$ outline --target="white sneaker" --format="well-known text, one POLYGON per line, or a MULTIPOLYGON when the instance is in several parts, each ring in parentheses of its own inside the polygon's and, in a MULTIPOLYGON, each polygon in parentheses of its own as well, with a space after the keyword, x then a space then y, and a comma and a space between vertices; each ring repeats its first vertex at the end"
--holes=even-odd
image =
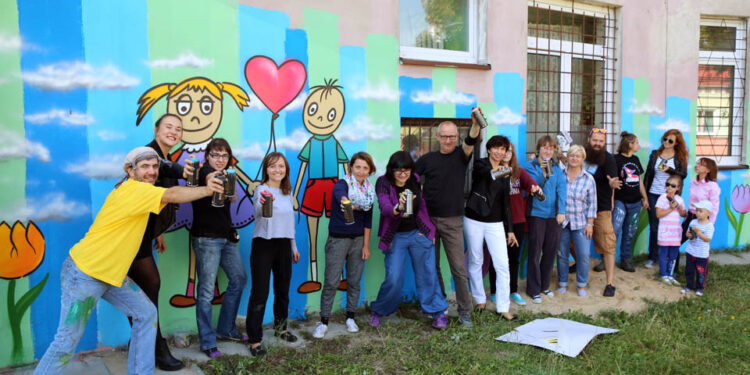
POLYGON ((662 276, 661 278, 664 283, 668 285, 672 285, 672 284, 671 280, 669 276, 662 276))
POLYGON ((671 284, 675 286, 679 286, 681 285, 680 282, 673 277, 670 277, 670 282, 673 283, 671 284))
POLYGON ((650 269, 654 267, 655 263, 654 261, 650 260, 649 260, 645 263, 644 267, 648 269, 650 269))
POLYGON ((356 323, 354 319, 350 318, 349 317, 346 321, 346 325, 347 329, 348 332, 353 333, 359 332, 359 328, 356 323))
POLYGON ((315 338, 324 338, 325 334, 326 334, 328 329, 327 325, 320 322, 318 322, 314 331, 313 336, 315 338))

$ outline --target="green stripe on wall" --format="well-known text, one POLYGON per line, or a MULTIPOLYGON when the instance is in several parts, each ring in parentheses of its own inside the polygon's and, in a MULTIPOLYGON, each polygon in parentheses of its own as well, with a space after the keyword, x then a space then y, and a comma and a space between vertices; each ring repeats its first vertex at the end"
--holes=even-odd
MULTIPOLYGON (((340 61, 339 48, 338 15, 314 9, 304 9, 304 26, 308 39, 308 63, 307 70, 309 87, 324 84, 324 80, 339 79, 339 65, 340 61)), ((325 244, 327 240, 329 218, 324 215, 318 218, 318 225, 316 243, 318 281, 322 283, 325 269, 325 244)), ((311 311, 320 310, 320 292, 308 295, 306 308, 311 311)), ((334 309, 339 307, 341 293, 336 293, 333 305, 334 309)), ((308 266, 308 281, 312 277, 308 266)), ((352 150, 346 150, 350 156, 352 150)))
MULTIPOLYGON (((456 92, 455 88, 456 86, 456 72, 454 68, 438 68, 433 70, 432 82, 433 84, 433 91, 435 95, 441 92, 446 91, 452 94, 456 92)), ((439 118, 455 118, 456 114, 456 105, 452 103, 436 103, 434 105, 434 117, 439 118)))
MULTIPOLYGON (((367 82, 368 86, 386 85, 390 89, 398 88, 398 57, 399 42, 393 35, 377 34, 371 34, 367 36, 365 56, 366 60, 367 82)), ((382 101, 367 99, 367 115, 372 123, 383 124, 387 126, 385 131, 393 136, 389 138, 376 141, 368 139, 366 148, 373 158, 378 168, 384 168, 378 171, 378 175, 383 173, 386 164, 391 154, 400 149, 400 125, 399 102, 382 101)), ((365 264, 365 288, 366 298, 370 301, 374 300, 384 277, 383 263, 384 255, 378 248, 378 218, 380 213, 376 204, 373 213, 373 222, 370 246, 371 252, 371 258, 365 264)))
MULTIPOLYGON (((647 78, 642 77, 635 80, 634 85, 634 100, 633 107, 637 107, 641 105, 650 105, 650 94, 651 86, 647 78)), ((641 144, 649 143, 649 114, 633 114, 633 131, 638 137, 641 144)), ((648 162, 648 152, 647 148, 643 148, 636 154, 642 162, 648 162)))
MULTIPOLYGON (((175 58, 182 53, 191 52, 200 58, 213 60, 212 64, 201 68, 181 67, 171 69, 153 68, 151 72, 152 84, 177 83, 189 77, 203 76, 216 82, 230 82, 246 87, 242 82, 235 82, 242 67, 238 66, 239 56, 238 47, 237 4, 225 1, 209 3, 201 0, 164 0, 148 2, 148 35, 150 60, 175 58)), ((173 294, 185 294, 188 276, 188 232, 183 229, 164 235, 169 250, 157 256, 162 280, 159 305, 160 321, 166 323, 160 327, 165 335, 184 330, 196 331, 195 308, 174 308, 168 303, 173 294)), ((222 124, 215 135, 232 141, 241 139, 240 112, 232 99, 226 93, 223 98, 223 109, 222 124)), ((155 119, 166 112, 166 101, 163 97, 151 110, 155 119)), ((225 290, 226 278, 221 273, 220 290, 225 290)), ((214 321, 218 319, 218 305, 214 310, 214 321)), ((141 126, 152 126, 152 124, 141 124, 141 126)), ((137 105, 134 101, 134 112, 137 105)))
MULTIPOLYGON (((6 82, 0 83, 0 132, 10 133, 20 138, 25 137, 23 117, 23 84, 20 78, 20 49, 8 49, 0 52, 0 79, 6 82)), ((11 351, 12 343, 9 317, 6 308, 8 285, 9 281, 0 279, 0 300, 3 311, 0 315, 0 337, 4 337, 4 349, 0 350, 0 367, 18 363, 30 362, 34 360, 30 312, 26 312, 21 320, 22 354, 21 358, 11 358, 11 351)), ((20 207, 25 207, 26 159, 6 159, 0 161, 0 167, 3 171, 3 176, 0 180, 0 211, 6 213, 13 212, 20 207)), ((16 1, 5 1, 0 3, 0 35, 4 38, 14 38, 19 36, 18 15, 16 1)), ((17 300, 29 289, 29 279, 25 277, 16 281, 15 294, 17 300)), ((8 223, 12 228, 13 222, 8 223)))

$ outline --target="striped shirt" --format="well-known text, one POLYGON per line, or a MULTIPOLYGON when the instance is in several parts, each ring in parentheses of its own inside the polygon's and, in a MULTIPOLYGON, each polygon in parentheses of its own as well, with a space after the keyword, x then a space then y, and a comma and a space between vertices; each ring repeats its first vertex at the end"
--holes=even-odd
MULTIPOLYGON (((678 209, 674 209, 667 215, 659 219, 657 243, 658 246, 680 246, 682 237, 681 217, 678 209)), ((665 193, 659 197, 656 204, 656 208, 665 209, 670 209, 670 204, 665 193)), ((682 197, 676 194, 673 199, 678 202, 678 207, 681 206, 684 208, 684 201, 682 197)))
MULTIPOLYGON (((709 256, 710 244, 698 237, 695 238, 690 240, 688 240, 685 252, 698 258, 708 258, 709 256)), ((714 226, 710 221, 704 224, 700 224, 697 219, 693 219, 689 225, 690 228, 697 227, 706 237, 713 238, 714 226)))
POLYGON ((565 227, 570 223, 570 230, 579 230, 584 228, 589 218, 596 218, 597 204, 597 197, 595 181, 591 174, 581 171, 574 181, 570 181, 568 174, 568 169, 564 171, 567 183, 566 212, 566 218, 562 226, 565 227))

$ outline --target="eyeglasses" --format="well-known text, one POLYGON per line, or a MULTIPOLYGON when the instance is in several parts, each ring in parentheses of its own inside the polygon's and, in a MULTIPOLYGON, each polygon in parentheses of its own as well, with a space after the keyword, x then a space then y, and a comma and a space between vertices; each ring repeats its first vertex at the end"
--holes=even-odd
POLYGON ((214 159, 227 159, 229 158, 229 154, 211 153, 209 153, 209 156, 214 159))
POLYGON ((398 174, 405 175, 409 174, 412 171, 409 169, 399 169, 394 171, 394 174, 398 174))
POLYGON ((677 188, 680 186, 676 184, 666 183, 665 186, 668 187, 677 188))
POLYGON ((454 140, 458 138, 458 136, 456 135, 441 135, 439 134, 438 136, 443 139, 448 140, 454 140))
POLYGON ((590 131, 589 135, 592 135, 596 133, 600 133, 606 135, 607 132, 606 129, 602 128, 592 128, 590 131))
POLYGON ((670 144, 674 144, 675 142, 675 140, 671 138, 665 137, 661 140, 664 142, 666 142, 670 144))

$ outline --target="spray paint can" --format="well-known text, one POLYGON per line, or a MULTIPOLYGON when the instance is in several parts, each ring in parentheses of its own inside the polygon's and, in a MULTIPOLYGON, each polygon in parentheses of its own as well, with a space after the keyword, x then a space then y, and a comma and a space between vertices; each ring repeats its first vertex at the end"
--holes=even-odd
POLYGON ((273 196, 271 192, 267 190, 265 190, 260 194, 264 197, 264 201, 262 205, 262 216, 265 218, 271 218, 273 215, 273 196))
POLYGON ((506 177, 510 175, 512 171, 512 168, 508 167, 504 167, 506 168, 502 168, 495 170, 494 169, 491 173, 492 178, 495 179, 506 177))
POLYGON ((350 225, 355 223, 355 219, 353 210, 353 206, 350 200, 346 199, 341 202, 343 208, 345 219, 346 225, 350 225))
MULTIPOLYGON (((224 202, 226 198, 226 197, 225 193, 221 193, 215 192, 213 194, 212 201, 211 203, 213 207, 224 207, 224 202)), ((216 175, 215 178, 219 179, 222 183, 225 187, 226 185, 226 177, 223 175, 216 175)))
POLYGON ((479 108, 477 107, 472 110, 472 113, 477 122, 482 129, 486 128, 488 125, 488 123, 485 117, 479 108))
POLYGON ((546 196, 544 194, 543 190, 540 188, 537 192, 533 194, 540 202, 544 202, 546 200, 546 196))
POLYGON ((413 215, 413 200, 414 196, 410 189, 405 189, 404 193, 406 197, 406 201, 405 208, 403 216, 407 217, 413 215))
POLYGON ((199 179, 200 161, 195 156, 191 156, 185 163, 193 167, 193 174, 187 178, 186 182, 186 186, 191 187, 195 187, 199 186, 199 179))
POLYGON ((234 198, 236 194, 236 186, 237 176, 236 171, 232 168, 228 168, 225 175, 226 179, 224 186, 226 198, 234 198))
POLYGON ((547 179, 548 178, 551 176, 553 176, 554 171, 553 170, 553 163, 554 163, 553 159, 549 158, 551 159, 545 159, 544 162, 544 168, 547 179))

